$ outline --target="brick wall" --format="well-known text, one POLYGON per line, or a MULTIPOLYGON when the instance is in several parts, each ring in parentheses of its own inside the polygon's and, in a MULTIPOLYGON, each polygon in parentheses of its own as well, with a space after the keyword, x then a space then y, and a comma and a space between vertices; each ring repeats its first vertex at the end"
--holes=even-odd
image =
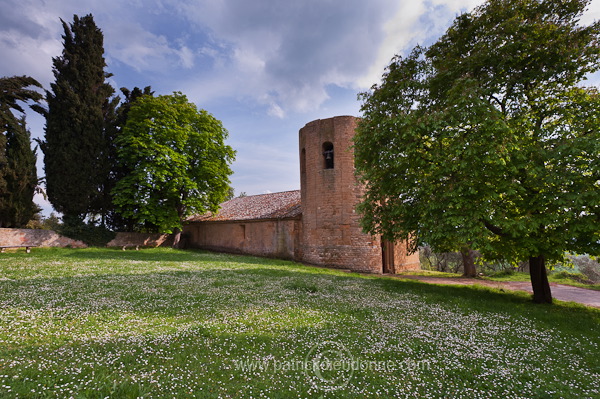
MULTIPOLYGON (((360 217, 355 208, 362 196, 363 190, 358 184, 355 176, 353 144, 352 139, 354 135, 358 119, 350 115, 312 121, 300 130, 299 143, 301 166, 301 186, 303 231, 302 240, 303 255, 302 260, 309 263, 378 273, 382 272, 382 252, 380 238, 363 233, 360 224, 360 217), (323 153, 324 143, 333 143, 333 169, 327 169, 323 153)), ((405 251, 397 250, 394 255, 396 270, 419 269, 418 257, 407 256, 405 251)))
POLYGON ((25 245, 29 245, 43 247, 63 247, 84 248, 88 246, 85 243, 65 237, 51 230, 25 229, 20 229, 0 228, 0 246, 25 245))
POLYGON ((419 251, 409 254, 407 250, 407 246, 405 242, 400 242, 395 244, 394 249, 394 273, 401 273, 402 271, 419 270, 420 266, 419 251))
MULTIPOLYGON (((356 183, 352 142, 358 119, 349 115, 312 121, 300 130, 299 140, 302 216, 299 220, 272 220, 240 222, 195 222, 184 227, 184 232, 195 247, 221 251, 290 259, 318 265, 345 268, 360 271, 379 273, 383 272, 383 260, 380 237, 363 233, 360 224, 360 217, 355 208, 362 196, 362 188, 356 183), (325 143, 333 146, 333 168, 328 168, 323 153, 325 143)), ((418 254, 406 255, 406 245, 394 245, 394 271, 419 269, 418 254)))
POLYGON ((351 146, 357 119, 349 115, 310 122, 300 130, 300 152, 303 164, 301 172, 301 188, 303 215, 303 260, 309 263, 338 267, 343 267, 362 271, 381 272, 381 250, 377 239, 363 233, 359 225, 359 217, 355 209, 361 194, 361 189, 356 183, 354 172, 354 158, 351 146), (330 169, 326 168, 323 150, 323 143, 333 143, 334 168, 330 169))
POLYGON ((259 256, 272 257, 284 259, 296 259, 299 249, 299 241, 301 227, 300 220, 294 219, 286 219, 282 220, 247 221, 239 222, 197 222, 184 226, 183 232, 188 238, 191 247, 234 253, 240 253, 259 256))
POLYGON ((154 234, 148 233, 138 233, 118 232, 113 240, 108 243, 106 247, 122 247, 128 245, 146 247, 160 247, 158 246, 169 247, 173 245, 173 237, 168 234, 162 234, 158 233, 154 234))

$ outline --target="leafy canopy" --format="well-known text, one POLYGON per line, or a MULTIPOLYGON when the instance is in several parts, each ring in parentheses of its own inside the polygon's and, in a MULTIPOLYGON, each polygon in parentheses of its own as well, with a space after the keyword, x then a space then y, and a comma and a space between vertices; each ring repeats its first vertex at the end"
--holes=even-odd
POLYGON ((115 204, 123 215, 140 223, 148 223, 159 226, 161 232, 172 232, 181 228, 184 218, 193 214, 216 211, 229 192, 229 177, 232 173, 230 166, 236 153, 224 142, 228 135, 221 122, 204 110, 200 110, 181 93, 177 92, 171 95, 153 96, 142 96, 131 104, 124 130, 117 138, 118 156, 128 174, 118 181, 113 191, 115 204))
POLYGON ((358 175, 367 188, 359 209, 363 216, 363 228, 372 233, 381 233, 389 239, 412 239, 413 248, 425 242, 440 251, 459 250, 464 244, 479 249, 487 256, 520 260, 540 256, 546 259, 561 259, 565 251, 600 253, 600 96, 597 89, 579 86, 586 75, 600 69, 600 23, 582 27, 577 21, 590 0, 545 1, 541 0, 490 0, 470 13, 459 16, 445 34, 429 48, 416 47, 408 57, 396 56, 386 70, 381 83, 362 95, 364 117, 359 126, 355 140, 356 166, 358 175))

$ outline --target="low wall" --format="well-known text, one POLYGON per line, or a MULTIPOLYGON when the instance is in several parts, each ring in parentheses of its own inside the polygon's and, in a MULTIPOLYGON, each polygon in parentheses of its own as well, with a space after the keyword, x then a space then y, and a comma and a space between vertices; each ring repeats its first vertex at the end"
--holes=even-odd
POLYGON ((293 219, 278 220, 245 221, 233 222, 197 222, 186 225, 183 230, 189 247, 218 251, 293 260, 298 258, 299 247, 298 240, 300 235, 301 221, 293 219))
POLYGON ((81 241, 71 239, 61 235, 52 230, 30 229, 22 229, 0 228, 0 246, 29 245, 43 247, 62 247, 85 248, 88 246, 81 241))
POLYGON ((160 247, 158 246, 169 247, 173 245, 173 236, 169 234, 162 234, 158 233, 154 234, 148 233, 131 233, 117 232, 115 238, 108 243, 107 247, 139 246, 142 247, 160 247))

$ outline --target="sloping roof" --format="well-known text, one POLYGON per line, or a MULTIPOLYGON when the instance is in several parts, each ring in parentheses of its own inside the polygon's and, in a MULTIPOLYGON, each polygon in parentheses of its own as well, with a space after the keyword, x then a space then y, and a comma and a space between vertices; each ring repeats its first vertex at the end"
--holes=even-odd
POLYGON ((221 207, 217 214, 210 213, 190 217, 187 222, 218 221, 243 221, 256 220, 295 218, 302 214, 301 203, 300 190, 291 191, 258 195, 235 198, 221 204, 221 207))

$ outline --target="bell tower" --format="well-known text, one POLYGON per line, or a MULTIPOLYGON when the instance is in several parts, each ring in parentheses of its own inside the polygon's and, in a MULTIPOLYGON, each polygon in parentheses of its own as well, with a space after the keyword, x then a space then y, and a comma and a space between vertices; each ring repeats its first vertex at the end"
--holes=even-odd
POLYGON ((299 133, 302 217, 302 260, 308 263, 326 266, 350 268, 354 270, 378 273, 393 273, 403 270, 419 268, 418 254, 407 255, 405 243, 395 243, 383 242, 380 238, 363 233, 360 224, 360 217, 355 209, 363 194, 363 188, 359 185, 355 176, 353 140, 358 119, 351 116, 339 116, 332 118, 312 121, 304 126, 299 133))
POLYGON ((355 209, 362 192, 356 181, 354 174, 354 161, 352 141, 357 122, 357 118, 350 116, 340 116, 311 122, 301 129, 299 135, 299 143, 301 171, 301 184, 303 251, 303 260, 309 263, 329 266, 344 267, 352 266, 358 270, 377 272, 381 272, 381 249, 377 239, 362 233, 359 223, 359 217, 355 209))

